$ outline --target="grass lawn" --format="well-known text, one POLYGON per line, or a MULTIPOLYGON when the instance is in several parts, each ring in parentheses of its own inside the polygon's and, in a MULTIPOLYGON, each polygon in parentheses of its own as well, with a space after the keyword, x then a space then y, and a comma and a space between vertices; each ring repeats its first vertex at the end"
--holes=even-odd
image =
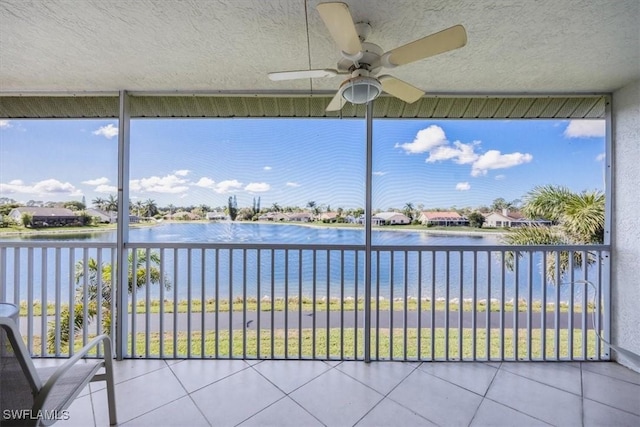
MULTIPOLYGON (((315 339, 315 352, 312 329, 291 330, 286 338, 283 330, 275 330, 272 338, 270 330, 262 329, 259 339, 256 330, 241 331, 237 329, 230 338, 229 331, 220 331, 217 338, 213 331, 206 331, 203 344, 201 331, 194 331, 189 335, 183 332, 177 334, 174 341, 172 333, 165 333, 162 337, 163 353, 160 353, 160 333, 149 334, 148 354, 146 351, 145 335, 138 332, 135 344, 135 357, 194 358, 260 358, 278 358, 363 359, 363 328, 356 332, 352 329, 345 329, 342 335, 339 328, 329 329, 328 338, 326 329, 317 329, 315 339)), ((447 360, 445 345, 445 329, 436 327, 432 353, 432 340, 430 328, 420 329, 420 352, 418 356, 418 328, 411 328, 407 331, 406 352, 403 329, 394 329, 392 340, 389 329, 380 329, 379 334, 379 343, 376 343, 376 334, 372 333, 371 352, 372 358, 382 360, 447 360)), ((492 329, 489 338, 489 355, 487 355, 487 335, 485 330, 477 330, 475 340, 475 358, 480 359, 514 359, 514 330, 505 330, 503 338, 498 329, 492 329)), ((473 359, 473 330, 463 328, 460 355, 459 348, 459 333, 457 329, 450 329, 449 338, 448 359, 473 359)), ((519 329, 518 334, 518 359, 542 359, 542 343, 540 330, 533 330, 531 338, 531 355, 527 354, 527 329, 519 329)), ((558 358, 565 359, 569 357, 568 330, 561 330, 559 338, 558 358)), ((554 331, 547 331, 545 349, 546 359, 555 360, 554 331)), ((573 333, 574 357, 578 359, 582 358, 582 334, 577 328, 573 333)), ((586 356, 592 358, 595 354, 595 333, 588 330, 586 356)), ((34 337, 34 348, 36 355, 40 350, 40 337, 34 337)), ((79 349, 82 343, 80 337, 76 337, 75 348, 79 349)))
MULTIPOLYGON (((260 301, 260 311, 284 311, 286 306, 291 311, 299 311, 300 305, 297 297, 289 298, 288 305, 283 298, 278 298, 273 301, 273 308, 271 301, 260 301)), ((207 312, 216 312, 216 304, 214 299, 205 300, 204 308, 201 300, 194 298, 191 302, 191 313, 202 312, 203 308, 207 312)), ((227 312, 231 309, 235 312, 243 312, 244 304, 242 298, 236 298, 230 306, 229 300, 219 300, 218 307, 218 312, 227 312)), ((188 313, 188 301, 180 300, 176 303, 170 300, 164 300, 164 313, 173 313, 175 309, 180 313, 188 313)), ((344 311, 364 310, 364 299, 355 300, 351 299, 343 302, 342 307, 344 311)), ((502 305, 498 302, 487 303, 480 301, 476 305, 477 312, 484 312, 488 309, 493 312, 499 312, 502 305)), ((254 298, 247 298, 246 309, 248 313, 258 311, 258 301, 254 298)), ((302 298, 302 311, 313 311, 313 302, 311 298, 302 298)), ((150 313, 159 313, 161 304, 159 300, 152 300, 149 304, 150 313)), ((341 307, 339 299, 331 299, 328 303, 330 311, 340 311, 341 307)), ((327 302, 317 298, 315 306, 317 312, 327 311, 327 302)), ((387 311, 391 309, 392 302, 388 300, 382 300, 378 302, 379 310, 387 311)), ((414 299, 409 299, 406 307, 407 311, 418 311, 418 301, 414 299)), ((146 313, 146 301, 138 301, 136 305, 136 313, 141 314, 146 313)), ((539 301, 533 301, 531 305, 531 311, 537 313, 541 312, 543 304, 539 301)), ((40 302, 36 301, 32 306, 34 315, 41 315, 42 307, 40 302)), ((436 311, 444 311, 446 307, 445 301, 436 301, 434 305, 436 311)), ((513 312, 515 304, 511 302, 505 302, 502 309, 506 312, 513 312)), ((55 315, 55 303, 47 303, 47 316, 55 315)), ((20 316, 26 316, 28 311, 27 303, 23 301, 20 305, 20 316)), ((393 310, 404 310, 404 301, 393 301, 393 310)), ((473 308, 473 302, 462 302, 463 311, 471 312, 473 308)), ((431 302, 423 300, 420 309, 424 311, 431 311, 431 302)), ((519 312, 526 312, 529 307, 526 302, 520 302, 517 308, 519 312)), ((458 311, 460 304, 453 302, 449 304, 449 311, 458 311)), ((560 304, 560 312, 565 313, 569 311, 568 304, 560 304)), ((581 304, 574 304, 574 313, 582 313, 581 304)), ((555 312, 555 306, 547 305, 547 312, 555 312)), ((594 307, 592 303, 588 303, 588 312, 593 312, 594 307)), ((376 310, 376 303, 374 300, 371 305, 372 310, 376 310)), ((61 308, 65 311, 69 304, 62 304, 61 308)), ((133 308, 129 305, 129 314, 133 308)))

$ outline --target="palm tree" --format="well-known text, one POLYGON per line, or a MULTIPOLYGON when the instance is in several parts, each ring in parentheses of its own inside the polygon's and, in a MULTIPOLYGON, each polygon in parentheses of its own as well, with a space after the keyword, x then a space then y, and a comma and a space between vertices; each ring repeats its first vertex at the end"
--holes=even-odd
POLYGON ((142 201, 138 200, 133 205, 137 212, 136 213, 137 216, 140 217, 141 210, 144 208, 144 205, 142 201))
POLYGON ((150 217, 152 217, 158 213, 158 209, 157 205, 155 201, 151 199, 148 199, 148 200, 144 202, 145 216, 150 217))
MULTIPOLYGON (((552 221, 553 225, 547 226, 520 227, 503 238, 504 242, 511 245, 551 245, 574 244, 586 245, 603 243, 604 238, 605 198, 603 192, 597 191, 574 193, 566 187, 560 186, 549 185, 537 187, 525 195, 522 213, 529 218, 542 218, 552 221)), ((584 261, 581 252, 574 252, 573 257, 573 265, 580 266, 586 261, 589 265, 597 261, 595 255, 588 252, 584 261)), ((556 258, 550 251, 547 255, 547 276, 551 281, 555 281, 556 258)), ((559 267, 560 275, 566 273, 569 268, 569 252, 561 251, 559 259, 559 267)), ((515 261, 514 253, 509 253, 507 261, 511 267, 515 261)))
MULTIPOLYGON (((100 283, 101 313, 104 333, 109 333, 111 328, 112 286, 113 269, 111 263, 104 263, 100 271, 97 261, 93 258, 88 258, 86 269, 83 260, 77 262, 75 268, 75 281, 77 286, 74 306, 73 331, 74 335, 83 329, 84 323, 93 321, 99 311, 98 302, 99 283, 100 283), (85 269, 87 274, 86 280, 87 286, 87 309, 88 319, 84 319, 84 297, 85 269)), ((170 289, 170 281, 166 276, 162 277, 160 271, 161 260, 159 254, 142 249, 137 249, 136 254, 135 269, 133 265, 133 251, 128 254, 128 282, 127 286, 129 295, 133 292, 134 287, 141 288, 147 284, 147 256, 149 260, 149 284, 163 284, 166 289, 170 289)), ((64 308, 60 314, 60 346, 69 343, 71 328, 71 314, 69 308, 64 308)), ((55 351, 56 328, 55 322, 50 322, 48 334, 48 343, 50 351, 55 351)))
POLYGON ((92 200, 92 205, 99 209, 103 209, 105 203, 105 199, 101 198, 102 197, 98 197, 92 200))
POLYGON ((109 195, 108 199, 104 201, 103 208, 104 209, 109 212, 110 211, 117 211, 118 209, 118 201, 117 197, 113 195, 109 195))
POLYGON ((280 212, 281 210, 281 208, 279 204, 277 203, 273 203, 271 210, 275 212, 280 212))
POLYGON ((413 221, 414 217, 414 206, 411 202, 407 202, 404 207, 403 212, 406 216, 410 218, 411 221, 413 221))

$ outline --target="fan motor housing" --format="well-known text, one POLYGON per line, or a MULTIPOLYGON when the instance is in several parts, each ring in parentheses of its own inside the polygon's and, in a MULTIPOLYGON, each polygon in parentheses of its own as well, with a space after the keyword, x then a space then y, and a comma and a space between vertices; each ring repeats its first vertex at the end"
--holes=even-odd
POLYGON ((359 67, 355 66, 352 60, 345 58, 340 59, 337 64, 337 70, 344 72, 350 72, 357 68, 363 68, 373 73, 377 72, 380 68, 380 58, 384 51, 377 45, 372 43, 364 42, 362 44, 362 57, 358 61, 359 67))

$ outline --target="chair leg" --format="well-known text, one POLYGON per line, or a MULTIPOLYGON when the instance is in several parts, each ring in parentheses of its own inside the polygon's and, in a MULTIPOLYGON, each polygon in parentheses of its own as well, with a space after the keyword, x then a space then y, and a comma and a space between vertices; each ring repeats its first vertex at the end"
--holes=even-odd
POLYGON ((109 419, 110 425, 116 425, 117 423, 115 393, 113 375, 112 371, 107 377, 106 383, 107 389, 107 393, 109 412, 109 419))
POLYGON ((105 372, 107 395, 108 401, 109 415, 109 419, 110 425, 116 425, 117 423, 116 405, 115 392, 114 377, 113 372, 113 359, 110 340, 106 339, 105 342, 105 372))

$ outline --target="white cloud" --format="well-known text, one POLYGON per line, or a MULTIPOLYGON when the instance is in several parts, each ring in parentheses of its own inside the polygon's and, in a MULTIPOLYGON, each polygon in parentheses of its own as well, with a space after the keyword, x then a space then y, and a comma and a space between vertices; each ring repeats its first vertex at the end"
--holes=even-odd
POLYGON ((182 169, 184 170, 178 170, 174 171, 174 175, 179 176, 187 176, 190 172, 190 170, 186 169, 182 169))
POLYGON ((215 181, 207 177, 202 177, 193 185, 200 187, 212 189, 215 189, 215 181))
POLYGON ((0 129, 6 129, 12 127, 9 120, 0 120, 0 129))
POLYGON ((138 192, 165 193, 170 194, 182 193, 188 190, 187 180, 180 177, 174 174, 170 174, 163 177, 154 176, 146 178, 131 180, 130 183, 130 187, 131 191, 138 192))
POLYGON ((270 166, 265 166, 263 169, 263 170, 268 171, 272 170, 272 167, 270 166))
POLYGON ((502 174, 498 174, 500 175, 496 175, 494 179, 497 180, 502 180, 506 179, 506 175, 502 174))
POLYGON ((117 192, 117 187, 115 186, 103 184, 101 185, 97 185, 95 189, 92 191, 99 193, 111 194, 117 192))
POLYGON ((411 154, 425 153, 439 146, 444 145, 447 143, 446 137, 443 129, 435 124, 428 127, 417 132, 415 139, 410 143, 395 143, 395 148, 400 148, 411 154))
POLYGON ((261 182, 263 183, 249 183, 245 188, 246 191, 251 192, 265 192, 270 190, 271 186, 267 183, 261 182))
POLYGON ((469 183, 467 182, 461 182, 456 184, 456 190, 461 191, 466 191, 470 190, 471 187, 469 183))
POLYGON ((475 147, 480 145, 480 141, 474 141, 468 144, 465 144, 459 141, 454 141, 454 147, 448 146, 440 146, 436 147, 430 151, 429 156, 426 160, 426 162, 431 163, 438 161, 448 160, 451 159, 458 164, 468 164, 472 163, 478 159, 479 155, 475 153, 475 147))
POLYGON ((103 177, 99 178, 90 180, 82 181, 82 185, 83 184, 94 186, 95 186, 107 184, 111 181, 106 177, 103 177))
POLYGON ((101 127, 95 131, 91 132, 95 135, 101 135, 108 139, 112 139, 114 137, 118 135, 118 127, 117 127, 112 124, 110 124, 101 127))
POLYGON ((6 184, 4 183, 0 183, 0 193, 7 193, 12 194, 16 193, 44 195, 57 195, 64 194, 72 196, 79 196, 83 193, 68 182, 62 182, 52 178, 34 183, 33 185, 24 184, 24 182, 20 180, 13 180, 6 184))
POLYGON ((242 187, 242 183, 236 180, 224 180, 226 181, 222 181, 215 186, 217 187, 213 190, 220 194, 224 194, 232 190, 241 188, 242 187))
POLYGON ((603 137, 605 136, 606 128, 605 120, 570 120, 568 125, 564 132, 564 136, 567 138, 580 138, 603 137))
POLYGON ((389 172, 378 171, 373 172, 373 175, 376 176, 383 176, 387 174, 389 172))
POLYGON ((299 183, 293 182, 288 182, 287 181, 286 186, 297 188, 295 187, 300 187, 301 185, 299 183))
POLYGON ((508 168, 522 164, 531 162, 533 155, 526 153, 525 154, 517 152, 508 154, 502 154, 497 150, 490 150, 479 156, 477 160, 473 163, 471 175, 475 177, 483 175, 486 175, 488 170, 508 168))
POLYGON ((606 158, 606 153, 601 153, 596 156, 595 160, 601 162, 599 161, 604 161, 606 158))

